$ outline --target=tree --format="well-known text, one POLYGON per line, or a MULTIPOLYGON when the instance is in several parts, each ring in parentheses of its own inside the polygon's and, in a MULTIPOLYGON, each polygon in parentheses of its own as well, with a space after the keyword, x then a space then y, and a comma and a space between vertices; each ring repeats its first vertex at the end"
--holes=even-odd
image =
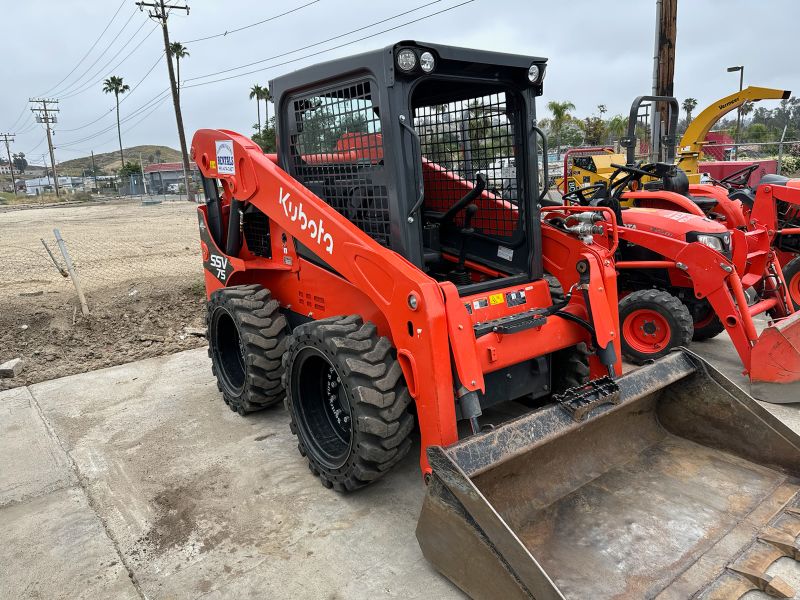
POLYGON ((121 164, 121 169, 125 164, 121 136, 119 105, 119 95, 129 91, 130 87, 124 83, 122 77, 112 76, 104 80, 103 89, 104 93, 114 93, 116 104, 116 112, 118 135, 121 164))
POLYGON ((263 152, 268 153, 275 152, 277 148, 276 143, 275 120, 274 116, 269 119, 269 124, 263 128, 263 129, 252 136, 252 140, 260 146, 263 152))
POLYGON ((601 120, 607 111, 608 110, 606 105, 604 104, 599 104, 597 107, 601 120))
POLYGON ((625 136, 627 131, 628 119, 622 115, 616 115, 607 120, 606 127, 607 139, 610 141, 615 141, 620 139, 625 136))
POLYGON ((169 46, 170 55, 175 57, 176 71, 176 79, 178 98, 180 95, 180 60, 189 56, 190 54, 185 46, 184 46, 179 42, 171 42, 169 46))
POLYGON ((272 97, 269 88, 265 86, 261 91, 261 97, 265 102, 265 129, 269 126, 266 124, 270 123, 269 110, 268 104, 272 101, 272 97))
POLYGON ((155 151, 155 162, 160 163, 162 162, 161 157, 162 153, 159 147, 155 151))
POLYGON ((23 174, 26 170, 28 165, 24 152, 20 152, 12 155, 12 159, 13 165, 16 171, 23 174))
POLYGON ((261 126, 260 105, 260 101, 263 97, 264 93, 264 89, 260 84, 255 84, 251 87, 249 95, 249 99, 256 99, 258 121, 257 122, 259 132, 262 128, 261 126))
POLYGON ((120 177, 128 177, 131 175, 137 175, 142 173, 142 169, 140 163, 135 161, 131 161, 124 164, 124 166, 120 168, 119 173, 120 177))
POLYGON ((686 121, 687 127, 690 122, 691 124, 692 116, 692 112, 696 107, 698 101, 694 98, 689 97, 685 99, 682 104, 682 107, 686 113, 686 121))
POLYGON ((599 117, 593 116, 591 117, 587 117, 583 120, 576 123, 584 133, 584 144, 591 146, 597 146, 601 144, 605 136, 606 130, 606 126, 604 121, 599 117))
POLYGON ((562 131, 566 123, 570 122, 572 118, 570 111, 575 110, 575 105, 569 101, 551 101, 546 105, 552 116, 550 122, 551 128, 557 139, 557 155, 560 155, 561 151, 562 131))

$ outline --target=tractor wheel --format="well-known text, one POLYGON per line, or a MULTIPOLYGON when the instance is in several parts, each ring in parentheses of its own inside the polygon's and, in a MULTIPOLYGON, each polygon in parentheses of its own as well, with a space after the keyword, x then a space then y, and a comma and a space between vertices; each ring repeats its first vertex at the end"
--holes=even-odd
POLYGON ((800 310, 800 256, 793 259, 783 267, 783 272, 795 310, 800 310))
POLYGON ((388 339, 377 335, 374 323, 364 323, 359 316, 340 316, 301 325, 295 329, 289 339, 284 360, 284 383, 291 430, 298 438, 298 450, 307 458, 310 470, 319 477, 323 485, 341 492, 355 490, 379 478, 406 455, 411 445, 409 437, 414 425, 414 418, 407 410, 411 399, 399 364, 388 339))
POLYGON ((243 285, 219 289, 212 293, 208 306, 207 321, 209 347, 208 353, 212 361, 212 370, 224 400, 230 409, 241 415, 268 407, 281 401, 285 397, 281 378, 283 371, 281 359, 286 347, 287 320, 279 311, 279 302, 271 298, 270 292, 258 285, 243 285))
POLYGON ((557 304, 564 301, 565 297, 563 288, 559 280, 553 275, 548 273, 544 273, 543 277, 548 283, 552 303, 557 304))
POLYGON ((725 330, 724 326, 708 301, 704 300, 701 305, 697 307, 697 312, 690 311, 693 317, 693 330, 692 341, 702 341, 714 338, 725 330))
POLYGON ((559 350, 553 354, 551 364, 552 393, 562 393, 570 388, 582 386, 588 382, 590 377, 589 359, 590 351, 585 343, 581 343, 576 346, 559 350))
POLYGON ((636 364, 641 364, 649 360, 660 358, 676 347, 688 345, 693 336, 693 322, 691 314, 684 304, 676 297, 664 291, 649 289, 636 291, 625 296, 619 303, 619 316, 622 333, 622 351, 624 356, 636 364))

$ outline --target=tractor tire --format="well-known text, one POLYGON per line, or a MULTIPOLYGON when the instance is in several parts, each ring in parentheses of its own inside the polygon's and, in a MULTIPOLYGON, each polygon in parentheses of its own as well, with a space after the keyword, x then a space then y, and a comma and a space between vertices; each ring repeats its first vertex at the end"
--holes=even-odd
POLYGON ((783 272, 795 310, 800 310, 800 257, 796 257, 786 264, 783 268, 783 272))
POLYGON ((640 364, 663 357, 676 347, 688 345, 692 338, 694 329, 693 320, 690 312, 680 300, 667 292, 654 289, 634 291, 626 296, 619 302, 619 318, 622 337, 621 343, 623 355, 633 363, 640 364))
POLYGON ((587 383, 590 377, 589 357, 591 353, 585 343, 580 343, 575 346, 557 351, 553 354, 551 362, 551 380, 552 394, 562 393, 570 388, 579 387, 587 383))
POLYGON ((266 408, 280 402, 284 397, 282 356, 286 349, 287 327, 286 317, 280 313, 278 301, 271 298, 270 291, 258 285, 243 285, 214 290, 208 303, 207 324, 208 354, 212 362, 212 371, 225 402, 231 410, 243 415, 266 408))
POLYGON ((359 316, 340 316, 299 325, 289 338, 284 359, 283 384, 286 390, 286 405, 290 415, 290 429, 297 436, 299 453, 307 459, 311 472, 319 478, 324 486, 340 492, 354 491, 378 479, 406 455, 411 445, 410 435, 414 426, 414 418, 408 410, 411 398, 389 339, 377 336, 375 324, 364 323, 359 316))
POLYGON ((544 272, 543 277, 548 283, 552 303, 557 304, 564 301, 565 297, 563 288, 559 280, 554 275, 544 272))
POLYGON ((703 301, 703 307, 698 318, 690 309, 690 312, 693 316, 693 330, 692 341, 703 341, 714 338, 725 330, 724 326, 708 301, 703 301))

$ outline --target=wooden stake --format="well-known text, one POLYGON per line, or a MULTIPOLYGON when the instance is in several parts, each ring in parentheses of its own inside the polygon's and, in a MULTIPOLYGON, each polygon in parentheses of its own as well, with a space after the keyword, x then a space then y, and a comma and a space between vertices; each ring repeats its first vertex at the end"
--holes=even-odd
POLYGON ((89 310, 78 276, 64 242, 58 229, 54 229, 53 232, 65 262, 67 270, 77 292, 83 316, 89 316, 89 310))

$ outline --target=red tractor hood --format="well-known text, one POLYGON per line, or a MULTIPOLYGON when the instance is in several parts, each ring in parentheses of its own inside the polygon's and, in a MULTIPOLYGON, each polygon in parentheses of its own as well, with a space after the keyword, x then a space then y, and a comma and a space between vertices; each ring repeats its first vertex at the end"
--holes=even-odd
POLYGON ((728 230, 724 225, 706 218, 684 212, 661 209, 639 208, 623 209, 623 222, 625 227, 634 228, 638 230, 650 232, 685 241, 687 232, 696 232, 714 234, 725 234, 728 230))

